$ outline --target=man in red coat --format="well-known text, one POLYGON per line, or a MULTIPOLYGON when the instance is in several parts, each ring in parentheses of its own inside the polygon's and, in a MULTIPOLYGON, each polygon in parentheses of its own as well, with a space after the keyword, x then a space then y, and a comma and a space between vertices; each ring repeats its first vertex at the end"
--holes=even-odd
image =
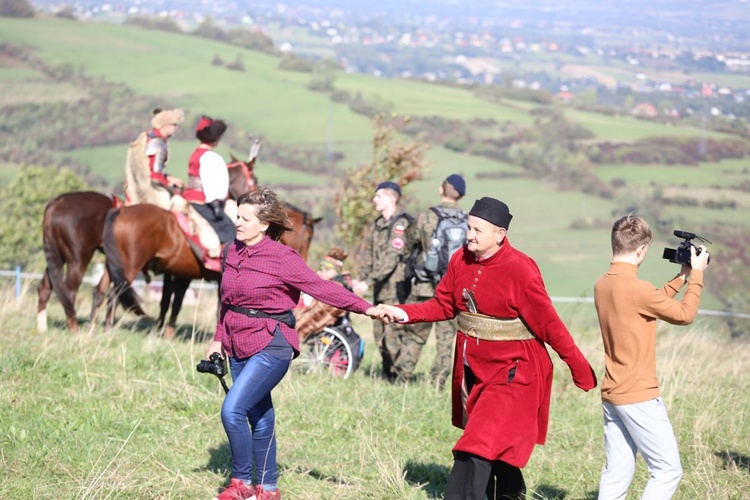
POLYGON ((506 235, 512 217, 506 204, 496 199, 486 197, 476 201, 469 214, 467 244, 452 256, 447 272, 436 289, 435 297, 423 303, 394 306, 381 305, 391 320, 410 323, 443 321, 457 317, 458 325, 452 383, 453 409, 452 424, 465 430, 453 449, 454 461, 445 496, 447 500, 481 500, 486 493, 489 498, 525 498, 526 489, 521 470, 527 463, 535 444, 544 444, 547 433, 553 366, 544 344, 549 344, 569 366, 575 385, 587 392, 596 386, 595 374, 556 312, 546 291, 539 268, 531 258, 511 246, 506 235))

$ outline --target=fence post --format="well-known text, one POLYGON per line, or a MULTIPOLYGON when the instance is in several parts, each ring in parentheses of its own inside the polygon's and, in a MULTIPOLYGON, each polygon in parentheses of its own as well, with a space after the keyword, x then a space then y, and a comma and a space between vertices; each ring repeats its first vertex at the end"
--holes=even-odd
POLYGON ((17 301, 20 301, 21 295, 21 270, 20 265, 16 265, 16 297, 17 301))

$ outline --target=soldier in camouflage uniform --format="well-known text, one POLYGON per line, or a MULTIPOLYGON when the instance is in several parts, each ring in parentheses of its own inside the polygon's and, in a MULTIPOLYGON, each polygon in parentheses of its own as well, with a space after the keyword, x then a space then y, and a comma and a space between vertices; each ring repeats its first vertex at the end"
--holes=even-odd
MULTIPOLYGON (((373 201, 376 209, 380 214, 372 225, 371 233, 366 240, 361 272, 360 281, 355 284, 354 291, 361 295, 372 287, 374 304, 385 303, 407 303, 410 283, 404 279, 405 262, 410 252, 405 240, 406 232, 413 220, 408 214, 396 213, 401 195, 400 187, 394 182, 384 182, 378 185, 373 201)), ((409 381, 429 331, 419 325, 384 324, 374 320, 373 327, 375 342, 381 354, 384 379, 391 381, 409 381)))
MULTIPOLYGON (((452 362, 453 344, 457 327, 455 319, 452 320, 434 323, 436 343, 436 355, 434 363, 430 371, 430 377, 442 388, 451 372, 452 362)), ((438 224, 438 215, 432 210, 427 210, 419 214, 412 230, 408 232, 407 241, 408 245, 411 249, 417 244, 423 249, 429 248, 433 234, 438 224)), ((452 174, 439 187, 441 202, 438 208, 452 210, 460 210, 458 202, 465 194, 465 181, 460 175, 452 174)), ((412 290, 412 296, 415 302, 424 302, 434 296, 436 283, 432 281, 420 281, 415 278, 412 290)), ((433 323, 424 323, 428 330, 432 328, 433 323)))

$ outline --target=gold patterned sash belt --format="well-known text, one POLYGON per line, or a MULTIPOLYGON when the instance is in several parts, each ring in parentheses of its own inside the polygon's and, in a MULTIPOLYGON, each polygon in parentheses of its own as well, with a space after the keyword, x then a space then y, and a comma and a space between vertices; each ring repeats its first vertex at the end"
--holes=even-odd
POLYGON ((529 340, 535 338, 533 334, 519 318, 509 319, 503 319, 476 313, 464 312, 460 312, 457 317, 458 329, 465 334, 482 340, 499 341, 529 340))

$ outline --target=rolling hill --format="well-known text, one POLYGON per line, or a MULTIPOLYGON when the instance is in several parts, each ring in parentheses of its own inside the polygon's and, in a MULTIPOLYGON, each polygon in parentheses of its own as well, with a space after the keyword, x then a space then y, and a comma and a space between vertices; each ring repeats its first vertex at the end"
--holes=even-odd
MULTIPOLYGON (((185 34, 174 34, 116 25, 43 18, 24 20, 0 18, 0 42, 34 47, 34 56, 53 64, 70 64, 106 81, 120 83, 140 94, 159 97, 166 106, 180 106, 187 111, 187 124, 204 114, 223 118, 233 127, 259 134, 273 143, 322 150, 329 146, 345 155, 338 167, 345 168, 369 161, 373 128, 368 117, 355 113, 345 104, 332 102, 327 95, 307 89, 310 74, 278 70, 278 58, 185 34), (217 54, 225 61, 242 60, 246 71, 232 71, 210 63, 217 54)), ((606 269, 609 258, 609 224, 623 213, 615 213, 619 201, 573 191, 558 191, 552 184, 525 177, 520 167, 435 146, 427 153, 431 164, 430 177, 407 187, 412 209, 423 208, 436 201, 437 184, 453 171, 463 174, 467 180, 466 209, 480 196, 495 196, 507 202, 515 216, 509 240, 538 261, 552 296, 590 296, 595 279, 606 269), (476 175, 503 172, 510 175, 476 175)), ((750 224, 750 207, 746 193, 735 188, 750 177, 745 159, 696 166, 612 165, 595 169, 595 174, 605 182, 624 178, 629 190, 672 189, 687 193, 713 187, 711 197, 732 196, 741 201, 731 210, 665 207, 664 211, 687 231, 691 224, 750 224)), ((336 89, 380 98, 390 103, 395 114, 463 120, 482 119, 530 127, 536 122, 529 103, 505 101, 497 105, 478 98, 468 89, 401 80, 390 80, 338 72, 333 83, 336 89)), ((0 58, 0 104, 85 100, 85 91, 51 81, 41 73, 12 67, 0 58)), ((564 110, 567 120, 587 126, 598 140, 625 142, 651 136, 700 136, 700 130, 580 111, 564 110)), ((330 213, 331 197, 304 192, 306 187, 321 186, 332 193, 341 171, 332 169, 327 176, 287 170, 264 160, 262 151, 256 169, 261 182, 301 199, 313 211, 330 213)), ((122 178, 126 144, 116 144, 54 153, 82 161, 117 186, 122 178)), ((181 176, 194 143, 186 126, 175 139, 170 169, 181 176)), ((666 281, 678 270, 652 253, 643 268, 643 276, 657 283, 666 281)), ((709 295, 703 305, 707 308, 719 308, 719 301, 709 295)), ((659 238, 653 247, 674 246, 676 241, 659 238)), ((326 232, 314 242, 321 248, 328 247, 326 232)), ((219 151, 228 156, 228 147, 219 151)))

